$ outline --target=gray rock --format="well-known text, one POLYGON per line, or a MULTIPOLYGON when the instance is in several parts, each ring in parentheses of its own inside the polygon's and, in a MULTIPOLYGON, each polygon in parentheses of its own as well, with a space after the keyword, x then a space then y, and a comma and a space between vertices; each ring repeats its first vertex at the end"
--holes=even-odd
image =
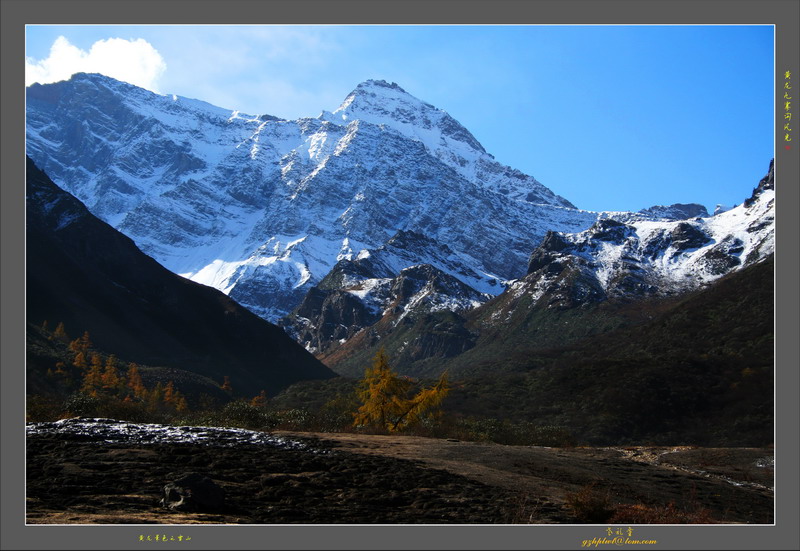
POLYGON ((169 509, 181 511, 193 511, 212 512, 219 511, 224 505, 224 490, 206 476, 198 473, 189 473, 174 481, 164 485, 164 496, 160 502, 161 506, 169 509))

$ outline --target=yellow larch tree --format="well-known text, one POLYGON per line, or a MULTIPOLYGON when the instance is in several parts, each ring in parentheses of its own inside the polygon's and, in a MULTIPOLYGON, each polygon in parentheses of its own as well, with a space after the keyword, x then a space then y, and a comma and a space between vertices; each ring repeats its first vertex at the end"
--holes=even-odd
POLYGON ((267 402, 266 390, 261 390, 259 394, 253 397, 250 402, 252 406, 262 408, 266 406, 267 402))
POLYGON ((359 427, 370 426, 391 432, 396 432, 417 423, 426 415, 432 415, 449 391, 446 372, 442 375, 435 385, 429 388, 424 388, 412 397, 407 397, 416 384, 413 380, 407 377, 400 376, 391 369, 386 351, 381 348, 374 358, 372 366, 366 369, 364 377, 359 385, 358 394, 362 404, 354 415, 354 426, 359 427))
POLYGON ((113 355, 109 355, 106 360, 101 380, 103 389, 111 391, 120 390, 121 382, 116 365, 116 357, 113 355))
POLYGON ((165 404, 170 405, 174 405, 176 398, 176 391, 174 387, 174 383, 171 379, 164 389, 164 395, 163 400, 165 404))
POLYGON ((93 395, 97 395, 98 390, 102 388, 103 384, 103 365, 102 360, 98 354, 92 354, 90 361, 90 366, 84 376, 83 385, 81 389, 84 392, 93 395))
POLYGON ((146 397, 147 390, 143 383, 137 364, 130 362, 127 373, 127 386, 135 397, 142 399, 146 397))

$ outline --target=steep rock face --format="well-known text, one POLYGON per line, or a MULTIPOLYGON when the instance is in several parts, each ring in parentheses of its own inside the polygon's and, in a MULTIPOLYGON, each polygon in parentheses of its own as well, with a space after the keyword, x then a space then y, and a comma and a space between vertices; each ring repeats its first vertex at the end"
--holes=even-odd
MULTIPOLYGON (((325 112, 319 117, 288 121, 265 115, 246 115, 182 97, 157 95, 100 75, 77 74, 68 81, 27 88, 27 145, 30 156, 63 188, 82 200, 94 214, 132 238, 140 248, 172 271, 223 291, 262 317, 274 321, 291 310, 340 260, 353 259, 364 249, 376 249, 401 230, 420 233, 446 247, 481 280, 496 280, 495 294, 502 291, 502 282, 523 274, 528 254, 549 230, 573 232, 588 228, 598 215, 579 210, 529 176, 495 162, 468 131, 444 112, 383 81, 368 81, 358 86, 333 113, 325 112)), ((425 262, 425 258, 410 258, 405 267, 425 262)))
MULTIPOLYGON (((285 329, 310 351, 323 357, 330 354, 354 336, 366 332, 371 344, 395 331, 398 326, 412 324, 422 317, 438 312, 458 312, 468 310, 486 301, 489 295, 479 293, 456 278, 429 264, 421 264, 402 269, 392 277, 381 277, 379 272, 367 272, 362 264, 351 261, 342 261, 323 281, 321 286, 312 288, 299 307, 281 321, 285 329), (338 281, 337 286, 325 285, 331 281, 338 281)), ((436 353, 449 353, 450 348, 445 347, 436 353)))
POLYGON ((761 179, 750 197, 744 201, 744 206, 748 207, 752 206, 764 191, 774 190, 774 159, 772 159, 769 166, 768 173, 761 179))
POLYGON ((768 263, 774 252, 774 179, 768 174, 757 187, 751 201, 712 217, 673 220, 634 213, 629 217, 610 212, 585 231, 574 234, 549 232, 530 256, 527 276, 510 283, 504 292, 479 306, 448 318, 449 335, 461 335, 462 351, 430 363, 423 357, 410 358, 404 353, 420 333, 433 332, 434 322, 407 328, 402 325, 372 342, 359 336, 369 334, 378 324, 363 331, 325 359, 339 373, 355 373, 358 366, 368 365, 369 356, 382 346, 397 357, 395 365, 400 373, 437 375, 446 369, 454 375, 497 373, 526 363, 535 352, 560 349, 596 335, 645 323, 672 307, 690 292, 709 288, 712 297, 718 280, 729 278, 746 268, 768 263))
POLYGON ((172 273, 141 252, 130 239, 95 217, 75 198, 59 188, 28 159, 26 197, 26 314, 29 321, 40 325, 45 319, 54 324, 60 321, 74 334, 88 330, 97 348, 116 354, 124 360, 150 365, 177 368, 206 376, 218 382, 227 374, 235 389, 245 394, 249 388, 256 394, 262 388, 272 395, 299 380, 330 378, 336 376, 277 327, 259 318, 217 290, 187 280, 172 273))
POLYGON ((331 290, 327 291, 314 287, 307 294, 302 303, 288 316, 281 321, 288 333, 309 350, 315 353, 324 353, 337 344, 342 343, 363 329, 379 321, 381 316, 379 312, 371 308, 354 294, 346 290, 331 290))
MULTIPOLYGON (((413 231, 400 231, 380 247, 372 250, 363 250, 352 260, 343 259, 314 287, 307 293, 300 305, 280 321, 289 334, 311 351, 323 357, 331 354, 349 339, 365 329, 381 321, 381 325, 370 329, 371 340, 385 337, 401 324, 430 313, 445 311, 459 312, 471 309, 489 299, 500 285, 496 280, 473 270, 447 247, 413 231)), ((437 349, 437 354, 446 354, 449 346, 437 349)))
POLYGON ((338 288, 358 280, 374 278, 392 278, 399 274, 404 268, 418 264, 428 264, 448 274, 475 289, 487 294, 496 294, 504 283, 485 273, 477 270, 445 244, 440 243, 418 232, 401 230, 379 247, 372 249, 362 249, 353 259, 341 259, 334 268, 318 285, 322 288, 338 288))
POLYGON ((705 206, 697 204, 684 204, 678 203, 668 206, 662 206, 658 205, 639 211, 640 213, 660 218, 676 220, 684 220, 692 218, 699 218, 708 217, 709 214, 705 206))

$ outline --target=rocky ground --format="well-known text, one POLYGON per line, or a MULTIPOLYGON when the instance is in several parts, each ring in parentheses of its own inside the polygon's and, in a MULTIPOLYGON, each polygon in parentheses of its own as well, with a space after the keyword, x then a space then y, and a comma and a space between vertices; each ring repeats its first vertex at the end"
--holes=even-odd
POLYGON ((207 429, 167 429, 102 420, 30 425, 27 442, 27 522, 48 524, 141 523, 190 524, 455 524, 576 523, 569 497, 590 486, 616 503, 703 507, 717 523, 773 523, 773 457, 770 449, 641 448, 540 448, 430 439, 417 437, 335 434, 258 433, 207 429), (160 504, 166 485, 191 472, 203 475, 224 491, 224 502, 210 507, 169 509, 160 504))

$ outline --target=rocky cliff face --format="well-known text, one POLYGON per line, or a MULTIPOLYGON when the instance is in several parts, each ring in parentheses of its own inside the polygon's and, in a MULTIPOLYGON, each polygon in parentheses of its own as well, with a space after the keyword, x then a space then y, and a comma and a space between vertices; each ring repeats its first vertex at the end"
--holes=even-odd
MULTIPOLYGON (((29 154, 58 184, 84 202, 92 212, 133 239, 141 249, 174 272, 221 290, 263 317, 274 320, 289 312, 342 259, 355 259, 361 250, 378 248, 399 231, 414 231, 441 244, 482 279, 500 282, 523 274, 527 257, 548 230, 579 231, 591 225, 597 214, 578 210, 531 177, 496 162, 467 130, 444 112, 415 98, 396 85, 374 80, 360 84, 334 112, 324 112, 320 117, 288 121, 265 115, 247 115, 178 96, 162 96, 98 75, 79 74, 64 82, 27 88, 27 142, 29 154)), ((425 261, 411 258, 405 268, 425 261)))
MULTIPOLYGON (((428 264, 420 264, 403 269, 394 277, 351 280, 336 287, 315 287, 308 293, 299 307, 282 321, 288 332, 309 350, 317 354, 327 355, 362 331, 368 331, 371 343, 394 331, 398 325, 411 323, 421 317, 437 312, 462 312, 473 308, 486 301, 488 296, 479 293, 456 278, 428 264)), ((334 278, 351 267, 340 263, 331 274, 334 278)))
POLYGON ((676 220, 683 220, 693 218, 709 217, 707 210, 703 205, 695 204, 683 204, 679 203, 668 206, 662 206, 658 205, 639 211, 640 213, 653 216, 657 218, 676 220))

